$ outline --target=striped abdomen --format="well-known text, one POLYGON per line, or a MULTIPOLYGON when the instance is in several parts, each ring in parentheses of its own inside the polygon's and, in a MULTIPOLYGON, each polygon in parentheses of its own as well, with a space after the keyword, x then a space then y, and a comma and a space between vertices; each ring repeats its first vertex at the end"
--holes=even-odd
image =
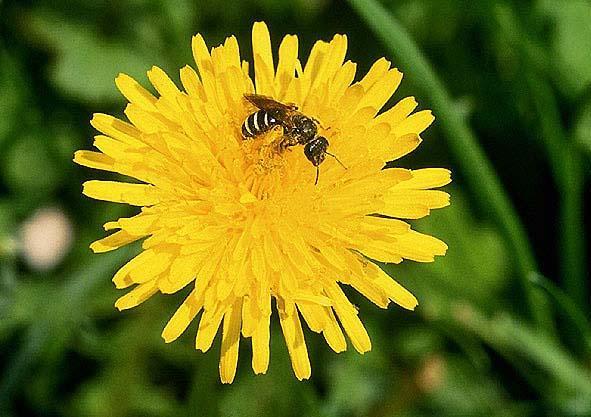
POLYGON ((244 138, 251 138, 268 131, 273 127, 281 123, 277 120, 266 111, 264 110, 258 110, 250 115, 246 118, 242 125, 242 134, 244 138))

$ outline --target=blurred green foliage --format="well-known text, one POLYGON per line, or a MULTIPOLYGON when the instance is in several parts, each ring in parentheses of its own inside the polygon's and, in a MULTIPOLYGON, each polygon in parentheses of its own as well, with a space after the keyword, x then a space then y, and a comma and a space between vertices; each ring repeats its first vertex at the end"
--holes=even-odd
MULTIPOLYGON (((133 254, 134 248, 107 255, 91 255, 87 244, 102 235, 101 226, 107 220, 131 213, 129 208, 89 201, 80 195, 81 182, 95 174, 70 163, 74 149, 90 148, 93 132, 88 122, 93 112, 121 114, 124 103, 112 81, 119 72, 126 72, 146 85, 145 71, 153 65, 161 66, 176 80, 179 67, 191 62, 190 36, 201 31, 211 46, 236 33, 244 56, 249 59, 251 22, 264 19, 270 26, 274 43, 285 33, 298 33, 304 57, 314 41, 344 32, 349 36, 349 59, 359 62, 361 72, 388 51, 356 12, 344 2, 325 0, 251 0, 227 3, 153 0, 97 1, 0 1, 0 416, 82 416, 377 416, 591 416, 590 334, 585 243, 584 201, 591 149, 591 6, 586 0, 481 1, 453 0, 390 0, 380 2, 408 30, 455 101, 450 104, 458 116, 469 122, 521 217, 540 266, 531 273, 532 285, 552 306, 552 324, 540 329, 525 317, 514 252, 492 217, 487 197, 466 189, 468 173, 459 157, 449 151, 438 123, 426 133, 423 147, 398 163, 406 167, 447 166, 455 172, 452 206, 416 223, 417 228, 442 238, 450 247, 448 255, 432 264, 383 265, 385 269, 416 294, 421 302, 414 314, 394 307, 384 312, 350 291, 372 336, 373 350, 362 357, 351 351, 335 355, 316 334, 306 332, 313 369, 312 380, 299 383, 293 377, 276 316, 272 328, 271 365, 267 376, 252 376, 248 343, 242 343, 237 380, 229 387, 218 383, 219 346, 204 355, 193 350, 194 325, 176 342, 167 346, 159 337, 162 328, 185 294, 156 297, 135 310, 119 313, 112 306, 118 294, 109 281, 114 270, 133 254), (19 244, 23 225, 41 207, 60 207, 74 225, 75 242, 62 262, 44 272, 30 268, 19 244)), ((405 81, 394 99, 416 94, 425 108, 429 98, 418 95, 422 85, 405 81)), ((412 75, 412 66, 400 70, 412 75)))
POLYGON ((574 98, 584 93, 591 83, 591 73, 589 69, 591 65, 591 58, 590 54, 583 52, 591 48, 591 7, 587 1, 579 0, 572 1, 566 0, 546 0, 540 2, 541 12, 548 16, 555 29, 550 36, 550 43, 553 66, 558 85, 564 94, 574 98))

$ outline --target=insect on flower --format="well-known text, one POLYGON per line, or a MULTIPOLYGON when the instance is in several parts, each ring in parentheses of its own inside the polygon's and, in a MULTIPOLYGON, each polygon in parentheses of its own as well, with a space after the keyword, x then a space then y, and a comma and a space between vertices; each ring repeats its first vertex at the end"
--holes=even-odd
POLYGON ((157 294, 173 294, 187 287, 189 293, 165 326, 161 335, 167 343, 176 340, 194 320, 199 322, 194 347, 207 352, 221 327, 220 379, 225 383, 232 382, 236 374, 240 339, 249 339, 252 346, 252 369, 258 374, 268 371, 272 315, 276 311, 296 378, 310 378, 311 368, 301 322, 322 336, 335 352, 343 352, 350 343, 360 354, 371 350, 371 341, 355 307, 346 297, 343 286, 350 286, 383 309, 392 301, 412 311, 418 300, 373 262, 399 263, 405 260, 431 262, 448 248, 441 240, 413 230, 406 219, 417 219, 449 204, 449 194, 436 189, 450 182, 450 171, 439 168, 413 170, 394 167, 391 162, 413 151, 421 142, 420 134, 434 121, 430 110, 414 112, 418 104, 411 96, 380 112, 400 84, 403 75, 385 59, 380 59, 355 83, 356 64, 346 60, 347 37, 338 34, 329 42, 318 41, 304 62, 298 56, 298 37, 289 34, 281 41, 276 65, 266 24, 258 22, 252 27, 253 66, 241 59, 237 39, 229 36, 222 45, 209 49, 201 35, 193 37, 192 48, 197 69, 187 66, 180 70, 181 89, 157 66, 147 72, 157 94, 152 94, 124 73, 116 77, 116 85, 129 102, 125 108, 126 121, 104 114, 95 114, 91 123, 100 133, 93 140, 98 151, 77 151, 73 160, 83 166, 114 172, 135 179, 129 182, 92 180, 84 183, 83 193, 92 198, 140 207, 135 215, 108 222, 104 226, 111 234, 91 244, 93 252, 107 252, 142 239, 141 252, 118 270, 112 280, 117 288, 130 290, 114 304, 121 310, 136 307, 157 294), (287 152, 294 145, 302 145, 304 152, 287 152), (318 182, 318 168, 322 163, 322 176, 318 182))
POLYGON ((304 155, 316 168, 315 186, 318 182, 319 166, 328 154, 346 169, 340 160, 334 155, 327 151, 330 142, 324 137, 318 135, 318 121, 299 112, 296 104, 283 104, 269 97, 253 94, 245 94, 245 98, 259 109, 247 117, 242 125, 242 134, 245 139, 253 138, 268 131, 275 126, 282 126, 283 134, 277 146, 278 150, 282 152, 289 147, 297 145, 304 145, 304 155))

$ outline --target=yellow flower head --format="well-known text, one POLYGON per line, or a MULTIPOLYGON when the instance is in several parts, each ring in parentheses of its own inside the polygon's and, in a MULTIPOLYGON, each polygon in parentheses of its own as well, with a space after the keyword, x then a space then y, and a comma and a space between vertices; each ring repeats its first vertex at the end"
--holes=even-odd
POLYGON ((432 189, 449 183, 451 173, 444 169, 384 169, 385 163, 413 151, 421 141, 419 134, 434 121, 430 111, 413 112, 417 104, 412 96, 377 114, 397 88, 403 75, 385 59, 379 59, 359 82, 353 83, 357 65, 345 59, 348 38, 338 34, 329 42, 316 42, 303 68, 298 56, 298 38, 290 34, 283 39, 275 67, 268 29, 263 22, 253 25, 254 83, 249 74, 249 63, 241 60, 235 36, 209 51, 201 35, 193 37, 192 48, 198 72, 188 66, 180 69, 182 91, 156 66, 147 73, 158 95, 154 96, 126 74, 118 76, 115 84, 129 101, 125 111, 129 123, 104 114, 95 114, 91 123, 100 133, 93 142, 100 152, 77 151, 74 158, 78 164, 135 178, 142 182, 87 181, 83 193, 95 199, 141 206, 140 214, 105 224, 105 229, 117 231, 91 245, 93 252, 106 252, 143 238, 143 251, 114 274, 116 288, 134 288, 115 302, 119 310, 135 307, 156 293, 173 294, 189 284, 194 288, 161 333, 166 342, 175 341, 201 311, 195 347, 207 352, 221 324, 223 328, 220 368, 221 382, 231 383, 236 372, 240 334, 252 340, 252 368, 256 374, 268 371, 270 322, 273 298, 296 377, 301 380, 310 377, 311 369, 301 323, 302 317, 312 331, 321 333, 335 352, 346 350, 345 332, 354 348, 361 353, 371 350, 370 339, 356 311, 341 289, 341 284, 348 284, 383 309, 391 300, 408 310, 417 306, 416 298, 369 260, 398 264, 404 259, 430 263, 448 247, 436 238, 413 231, 403 219, 418 219, 449 203, 448 194, 432 189), (281 149, 283 127, 276 127, 247 140, 240 131, 244 120, 257 109, 243 97, 256 92, 282 103, 293 103, 301 113, 317 120, 319 133, 329 141, 328 151, 344 163, 328 156, 319 167, 319 182, 315 186, 316 168, 305 156, 301 145, 281 149))

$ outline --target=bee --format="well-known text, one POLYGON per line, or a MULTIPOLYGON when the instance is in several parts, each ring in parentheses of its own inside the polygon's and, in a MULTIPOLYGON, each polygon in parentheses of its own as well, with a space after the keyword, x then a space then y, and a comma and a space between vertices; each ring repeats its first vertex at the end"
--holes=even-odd
POLYGON ((326 155, 333 156, 342 167, 346 168, 336 156, 328 152, 329 142, 325 137, 318 135, 318 127, 319 123, 316 119, 309 117, 298 111, 298 107, 294 104, 284 104, 266 96, 254 94, 244 94, 245 99, 259 109, 248 116, 242 124, 242 134, 245 140, 253 138, 270 130, 276 126, 280 126, 283 130, 283 135, 278 145, 280 153, 293 145, 303 145, 306 158, 316 167, 316 175, 315 186, 318 182, 319 172, 319 166, 325 159, 326 155))

